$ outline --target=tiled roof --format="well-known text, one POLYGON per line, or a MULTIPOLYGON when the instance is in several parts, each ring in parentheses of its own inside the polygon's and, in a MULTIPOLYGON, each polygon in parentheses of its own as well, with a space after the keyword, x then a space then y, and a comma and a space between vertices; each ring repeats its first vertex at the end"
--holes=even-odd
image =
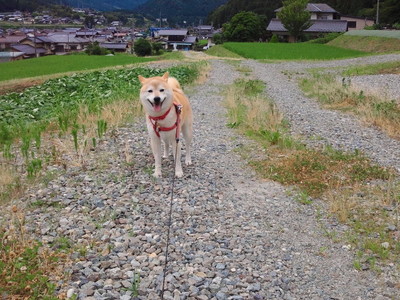
MULTIPOLYGON (((347 21, 343 20, 311 20, 312 26, 305 30, 305 32, 319 32, 323 33, 334 32, 346 32, 347 30, 347 21)), ((277 32, 287 32, 287 30, 283 25, 279 19, 272 19, 269 24, 267 28, 268 31, 277 32)))
POLYGON ((127 47, 127 43, 100 43, 99 46, 107 49, 126 49, 127 47))
MULTIPOLYGON (((329 13, 337 13, 337 11, 328 5, 323 3, 308 3, 306 9, 306 10, 310 12, 329 13)), ((279 12, 282 8, 283 7, 276 9, 275 12, 279 12)))
POLYGON ((20 52, 22 52, 28 55, 32 55, 36 53, 38 54, 42 54, 47 52, 46 49, 42 48, 36 48, 36 52, 35 53, 35 48, 29 45, 16 44, 11 46, 14 50, 16 50, 20 52))
POLYGON ((197 38, 198 37, 192 36, 187 36, 183 42, 188 43, 195 43, 197 38))
POLYGON ((187 35, 188 31, 189 30, 176 30, 170 29, 172 30, 160 30, 158 31, 158 35, 163 36, 169 36, 173 35, 178 36, 187 35))
POLYGON ((10 36, 0 37, 0 43, 2 43, 11 44, 20 42, 22 39, 26 38, 26 35, 14 35, 10 36))
POLYGON ((63 33, 55 33, 53 34, 49 34, 48 37, 53 43, 83 43, 88 42, 86 39, 78 38, 73 34, 63 33))

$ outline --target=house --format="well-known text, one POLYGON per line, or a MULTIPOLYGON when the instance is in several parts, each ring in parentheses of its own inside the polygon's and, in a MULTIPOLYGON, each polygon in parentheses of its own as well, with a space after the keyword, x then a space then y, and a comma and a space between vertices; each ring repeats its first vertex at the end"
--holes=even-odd
POLYGON ((163 44, 164 44, 166 49, 173 49, 174 51, 179 50, 189 50, 193 48, 194 44, 198 41, 197 37, 188 35, 188 29, 162 29, 154 32, 154 38, 163 44))
POLYGON ((341 18, 341 20, 346 20, 348 25, 348 30, 361 30, 365 28, 367 26, 371 26, 375 24, 375 22, 373 19, 361 17, 342 15, 341 18))
POLYGON ((207 39, 212 37, 214 33, 215 30, 213 26, 211 25, 199 25, 201 26, 194 27, 193 30, 195 35, 202 39, 207 39))
POLYGON ((46 36, 32 36, 34 37, 29 36, 28 37, 20 41, 20 44, 25 45, 27 45, 38 48, 42 48, 46 49, 46 55, 53 54, 54 48, 55 47, 51 39, 50 39, 46 36))
POLYGON ((47 51, 46 49, 40 47, 36 47, 36 48, 30 45, 16 44, 11 46, 11 49, 16 52, 20 52, 23 53, 23 57, 26 58, 32 58, 46 55, 47 51))
POLYGON ((99 46, 108 50, 115 52, 127 52, 128 47, 128 43, 124 42, 126 43, 99 43, 99 46))
POLYGON ((26 38, 26 35, 24 34, 16 34, 12 35, 0 36, 0 50, 3 51, 11 48, 11 45, 19 43, 19 42, 25 38, 26 38))
POLYGON ((5 62, 13 61, 18 60, 22 60, 24 55, 24 53, 17 51, 19 52, 0 52, 0 63, 5 62))
POLYGON ((54 52, 55 54, 60 53, 64 53, 70 51, 80 51, 84 50, 85 46, 89 44, 89 40, 85 38, 80 38, 75 36, 75 33, 65 32, 55 32, 53 33, 47 35, 49 36, 47 36, 51 41, 54 46, 54 52))
MULTIPOLYGON (((313 37, 317 37, 323 34, 337 32, 335 33, 346 32, 348 29, 348 25, 346 20, 341 20, 339 13, 327 4, 319 3, 308 3, 306 9, 311 14, 310 18, 311 26, 303 32, 306 34, 313 37)), ((278 18, 273 18, 268 25, 267 30, 273 34, 287 38, 289 42, 294 41, 294 37, 290 36, 288 30, 286 29, 278 18)), ((278 13, 282 9, 283 8, 280 8, 274 11, 278 13)))

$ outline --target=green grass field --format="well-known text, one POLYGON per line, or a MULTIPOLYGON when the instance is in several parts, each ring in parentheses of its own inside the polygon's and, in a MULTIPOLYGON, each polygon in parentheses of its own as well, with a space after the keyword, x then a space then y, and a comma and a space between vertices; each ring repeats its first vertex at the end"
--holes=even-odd
POLYGON ((154 60, 157 58, 143 58, 125 54, 118 54, 114 56, 90 56, 83 54, 73 55, 58 56, 54 55, 41 57, 37 58, 3 63, 1 64, 0 81, 40 76, 61 73, 76 71, 81 71, 123 65, 129 65, 154 60))
POLYGON ((353 31, 349 31, 344 34, 346 36, 361 36, 378 37, 391 38, 395 38, 400 39, 400 30, 351 30, 353 31))
MULTIPOLYGON (((359 35, 346 33, 345 35, 342 35, 326 44, 331 46, 349 49, 356 50, 360 50, 371 53, 386 53, 391 52, 400 51, 400 42, 398 38, 390 37, 376 36, 371 33, 373 35, 369 36, 365 35, 370 32, 375 32, 371 30, 364 30, 364 35, 359 32, 359 35)), ((357 29, 353 31, 358 31, 357 29)))
POLYGON ((230 43, 232 42, 223 44, 225 48, 246 58, 255 59, 289 60, 320 60, 337 59, 362 56, 367 55, 365 52, 348 49, 344 49, 320 44, 296 43, 230 43))

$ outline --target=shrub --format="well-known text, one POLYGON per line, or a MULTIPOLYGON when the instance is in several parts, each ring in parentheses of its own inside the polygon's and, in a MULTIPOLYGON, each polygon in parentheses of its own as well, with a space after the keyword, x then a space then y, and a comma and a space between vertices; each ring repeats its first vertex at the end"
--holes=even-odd
POLYGON ((152 48, 151 43, 147 40, 142 38, 134 42, 134 52, 139 56, 147 56, 152 54, 152 48))
POLYGON ((214 36, 212 38, 215 44, 222 44, 224 41, 224 36, 220 33, 216 33, 218 34, 214 34, 214 36))
POLYGON ((335 39, 341 35, 343 34, 341 33, 329 33, 321 37, 308 41, 310 43, 325 44, 335 39))
POLYGON ((397 30, 400 30, 400 23, 395 23, 394 25, 393 23, 393 28, 397 30))
POLYGON ((156 42, 152 44, 152 47, 154 54, 159 55, 163 47, 163 45, 161 43, 157 42, 156 42))
POLYGON ((279 43, 279 39, 277 35, 275 34, 273 34, 269 42, 272 43, 279 43))
POLYGON ((371 26, 366 26, 365 25, 364 30, 382 30, 383 28, 381 24, 374 24, 371 26))
POLYGON ((93 42, 95 43, 90 43, 87 47, 85 51, 88 55, 105 55, 109 53, 109 52, 107 49, 100 47, 98 42, 93 42))

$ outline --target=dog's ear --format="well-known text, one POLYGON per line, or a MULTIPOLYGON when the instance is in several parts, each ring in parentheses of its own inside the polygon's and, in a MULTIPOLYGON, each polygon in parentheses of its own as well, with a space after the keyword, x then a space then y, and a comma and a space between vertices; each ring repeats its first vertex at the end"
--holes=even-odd
POLYGON ((140 75, 138 75, 138 78, 141 84, 142 83, 143 84, 146 79, 146 78, 140 75))
POLYGON ((166 71, 162 77, 163 80, 167 81, 169 77, 169 73, 167 70, 167 73, 166 71))

